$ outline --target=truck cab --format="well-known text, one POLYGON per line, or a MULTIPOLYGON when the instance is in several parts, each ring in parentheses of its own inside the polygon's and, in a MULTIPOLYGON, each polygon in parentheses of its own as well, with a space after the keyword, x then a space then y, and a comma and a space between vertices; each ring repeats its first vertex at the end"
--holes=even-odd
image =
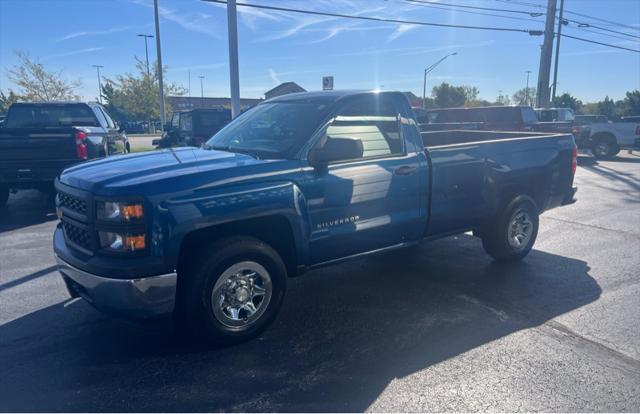
POLYGON ((162 138, 154 144, 162 148, 174 146, 200 146, 231 121, 231 113, 229 109, 220 108, 218 109, 194 109, 186 111, 181 111, 173 112, 170 122, 165 125, 165 132, 162 138))

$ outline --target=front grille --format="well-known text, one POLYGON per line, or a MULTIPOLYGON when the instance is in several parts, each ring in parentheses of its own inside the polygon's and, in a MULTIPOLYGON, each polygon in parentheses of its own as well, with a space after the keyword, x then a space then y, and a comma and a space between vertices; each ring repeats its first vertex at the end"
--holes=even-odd
POLYGON ((82 215, 87 216, 87 202, 83 200, 69 194, 60 192, 58 194, 59 203, 60 207, 63 207, 82 215))
POLYGON ((67 239, 76 245, 82 248, 90 251, 92 248, 91 236, 88 230, 81 227, 75 225, 67 221, 63 221, 63 225, 64 233, 67 239))

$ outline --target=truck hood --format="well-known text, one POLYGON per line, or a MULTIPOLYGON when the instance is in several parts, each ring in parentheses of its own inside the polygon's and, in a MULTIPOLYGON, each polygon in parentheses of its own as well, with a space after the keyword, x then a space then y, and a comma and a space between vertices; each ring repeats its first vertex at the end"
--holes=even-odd
MULTIPOLYGON (((86 162, 64 170, 59 178, 61 183, 97 194, 109 195, 116 194, 124 194, 122 188, 127 187, 127 193, 134 192, 141 195, 148 192, 150 185, 154 186, 153 193, 159 193, 170 190, 161 186, 164 184, 175 183, 176 179, 184 180, 195 175, 199 177, 210 176, 205 172, 227 171, 226 176, 233 170, 237 171, 239 167, 246 167, 273 162, 266 160, 258 160, 248 155, 219 151, 188 148, 170 149, 110 157, 98 160, 86 162)), ((236 171, 234 175, 240 174, 236 171)))

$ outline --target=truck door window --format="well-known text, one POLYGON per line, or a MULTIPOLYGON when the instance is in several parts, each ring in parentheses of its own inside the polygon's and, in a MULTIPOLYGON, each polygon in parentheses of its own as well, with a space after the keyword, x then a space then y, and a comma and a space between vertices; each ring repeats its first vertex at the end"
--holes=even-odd
POLYGON ((190 113, 183 113, 181 117, 180 118, 180 130, 185 131, 192 131, 193 127, 193 123, 192 116, 190 113))
POLYGON ((370 95, 362 98, 357 98, 337 113, 333 121, 327 128, 326 135, 328 139, 340 137, 360 140, 363 145, 363 158, 385 156, 395 154, 402 154, 404 150, 402 143, 398 119, 398 112, 393 102, 390 98, 383 96, 373 99, 370 95))
POLYGON ((115 124, 111 118, 105 110, 101 107, 97 107, 103 115, 109 128, 113 129, 115 128, 115 124))

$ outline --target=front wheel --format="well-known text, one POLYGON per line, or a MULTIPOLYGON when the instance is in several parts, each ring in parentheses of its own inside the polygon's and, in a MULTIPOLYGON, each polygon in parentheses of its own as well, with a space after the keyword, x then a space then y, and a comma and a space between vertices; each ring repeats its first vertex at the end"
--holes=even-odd
POLYGON ((482 240, 483 246, 486 252, 497 261, 515 261, 524 258, 531 250, 535 242, 537 235, 539 223, 539 217, 537 208, 533 200, 526 196, 518 196, 511 201, 501 212, 492 223, 491 223, 482 231, 482 240))
POLYGON ((179 276, 182 280, 179 286, 176 319, 179 329, 185 329, 192 337, 213 345, 225 345, 246 341, 256 336, 266 328, 275 317, 282 304, 286 288, 286 268, 277 252, 264 242, 250 237, 235 237, 222 240, 205 247, 195 259, 196 264, 179 276))

